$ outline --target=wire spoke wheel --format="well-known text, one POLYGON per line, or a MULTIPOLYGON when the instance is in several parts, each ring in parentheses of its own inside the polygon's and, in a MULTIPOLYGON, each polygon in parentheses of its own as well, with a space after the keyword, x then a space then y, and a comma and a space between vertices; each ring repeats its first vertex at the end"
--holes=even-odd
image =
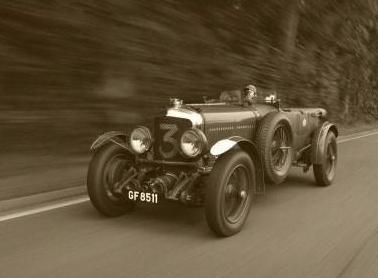
POLYGON ((266 115, 259 124, 256 134, 256 145, 259 152, 263 164, 264 172, 267 181, 277 184, 284 182, 289 172, 293 158, 292 141, 292 128, 289 119, 285 113, 279 112, 271 112, 266 115))
POLYGON ((245 204, 249 193, 249 186, 247 170, 245 166, 240 164, 236 166, 230 174, 225 190, 223 212, 225 217, 230 223, 234 223, 238 222, 240 218, 243 214, 245 208, 245 204))
POLYGON ((285 125, 281 124, 279 124, 274 131, 271 149, 271 154, 270 152, 271 158, 272 166, 275 171, 281 171, 285 165, 286 162, 288 157, 289 149, 289 137, 287 129, 285 125))

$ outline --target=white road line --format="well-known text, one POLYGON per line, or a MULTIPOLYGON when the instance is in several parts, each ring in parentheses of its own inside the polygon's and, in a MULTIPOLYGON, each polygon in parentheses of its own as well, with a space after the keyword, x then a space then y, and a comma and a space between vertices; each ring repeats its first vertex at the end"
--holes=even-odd
MULTIPOLYGON (((22 211, 17 212, 2 216, 0 216, 0 222, 22 217, 36 214, 52 210, 61 208, 78 204, 83 203, 89 201, 89 198, 85 196, 86 197, 80 197, 72 200, 59 202, 60 203, 55 203, 50 205, 46 205, 39 207, 22 211)), ((378 131, 371 133, 349 138, 338 140, 338 143, 343 143, 362 138, 375 135, 378 135, 378 131)))
POLYGON ((348 138, 343 139, 339 140, 338 139, 338 143, 343 143, 358 139, 371 136, 376 135, 378 134, 378 130, 377 132, 373 132, 373 133, 366 134, 359 136, 348 138))
POLYGON ((17 212, 2 216, 0 216, 0 222, 1 222, 17 218, 35 214, 52 210, 65 207, 74 205, 89 201, 89 198, 85 196, 86 197, 75 198, 77 199, 57 203, 43 206, 27 210, 17 212))

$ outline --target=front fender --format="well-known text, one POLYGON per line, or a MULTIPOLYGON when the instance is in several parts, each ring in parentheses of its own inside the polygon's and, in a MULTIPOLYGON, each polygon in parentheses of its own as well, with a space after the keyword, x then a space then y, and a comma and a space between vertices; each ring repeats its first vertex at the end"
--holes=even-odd
POLYGON ((312 144, 312 152, 311 159, 313 164, 322 164, 323 162, 322 158, 324 157, 325 149, 325 142, 328 132, 330 131, 334 132, 336 137, 338 136, 338 130, 335 124, 334 124, 327 121, 323 123, 323 124, 316 132, 313 139, 312 144))
POLYGON ((94 151, 109 142, 116 144, 130 152, 132 152, 131 151, 126 144, 126 140, 127 136, 125 133, 118 131, 111 131, 103 134, 98 137, 92 144, 90 148, 91 151, 94 151))
POLYGON ((210 150, 210 153, 214 156, 218 156, 223 154, 235 147, 238 143, 244 140, 248 140, 241 137, 233 136, 235 137, 231 137, 224 139, 220 140, 213 145, 210 150))
POLYGON ((256 194, 265 194, 265 185, 263 164, 260 156, 258 152, 257 148, 253 142, 245 138, 237 136, 233 136, 225 139, 220 140, 213 145, 210 150, 210 154, 216 157, 228 152, 235 147, 238 146, 250 155, 250 156, 253 161, 256 168, 257 179, 256 180, 257 183, 254 190, 256 194))

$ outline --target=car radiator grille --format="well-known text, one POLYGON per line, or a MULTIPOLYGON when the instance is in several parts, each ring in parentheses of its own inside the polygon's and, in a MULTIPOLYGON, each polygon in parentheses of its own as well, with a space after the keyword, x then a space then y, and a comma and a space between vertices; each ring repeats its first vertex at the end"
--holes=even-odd
POLYGON ((180 118, 164 116, 156 119, 155 122, 154 151, 154 155, 155 159, 171 161, 189 161, 181 155, 180 150, 180 140, 183 133, 187 130, 193 126, 190 120, 180 118))

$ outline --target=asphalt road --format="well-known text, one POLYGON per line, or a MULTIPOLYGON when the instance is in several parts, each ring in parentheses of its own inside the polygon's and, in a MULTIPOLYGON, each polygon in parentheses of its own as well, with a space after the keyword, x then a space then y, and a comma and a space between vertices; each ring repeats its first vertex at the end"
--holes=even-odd
POLYGON ((361 278, 378 276, 378 134, 339 144, 339 162, 335 184, 325 188, 316 187, 311 172, 304 174, 296 168, 284 184, 277 186, 270 186, 266 195, 257 199, 242 233, 227 239, 214 238, 207 227, 202 209, 190 209, 177 204, 163 204, 159 208, 148 206, 139 208, 134 214, 113 219, 101 218, 88 202, 42 213, 0 222, 0 277, 102 277, 261 277, 317 277, 356 277, 361 278))

